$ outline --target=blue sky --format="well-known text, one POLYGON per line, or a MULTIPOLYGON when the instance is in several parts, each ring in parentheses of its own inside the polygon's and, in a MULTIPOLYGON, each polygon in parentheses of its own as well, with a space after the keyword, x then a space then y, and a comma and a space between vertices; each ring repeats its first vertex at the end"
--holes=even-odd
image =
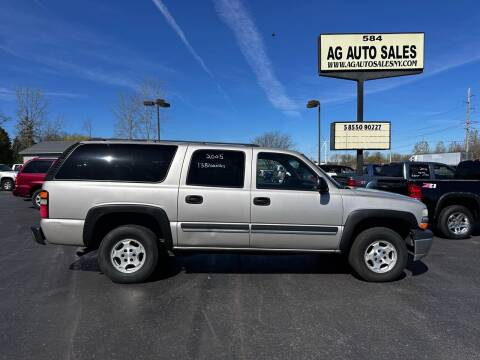
MULTIPOLYGON (((392 120, 392 146, 394 151, 408 152, 415 141, 461 141, 464 137, 465 99, 468 86, 480 94, 479 66, 480 62, 480 3, 472 1, 341 1, 206 0, 198 1, 149 0, 83 1, 39 0, 0 0, 0 110, 13 117, 15 109, 14 89, 19 86, 39 87, 49 96, 51 117, 63 116, 67 132, 81 132, 84 119, 92 119, 95 136, 112 137, 115 120, 112 111, 120 92, 131 91, 146 77, 158 79, 172 107, 163 112, 162 138, 175 139, 247 142, 262 132, 276 130, 291 134, 299 149, 309 155, 316 153, 316 113, 305 108, 306 100, 316 97, 322 101, 322 134, 328 138, 330 122, 354 120, 356 115, 355 82, 318 77, 316 38, 323 32, 425 32, 425 72, 420 75, 366 82, 365 120, 392 120)), ((10 121, 6 127, 12 135, 14 122, 10 121)), ((473 97, 473 107, 478 108, 478 97, 473 97)), ((478 111, 474 108, 472 120, 477 120, 478 111)))

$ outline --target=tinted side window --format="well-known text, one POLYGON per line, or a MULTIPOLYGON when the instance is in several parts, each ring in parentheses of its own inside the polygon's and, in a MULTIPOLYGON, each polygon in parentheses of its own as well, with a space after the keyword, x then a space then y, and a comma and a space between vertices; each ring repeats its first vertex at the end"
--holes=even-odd
POLYGON ((36 161, 32 161, 26 165, 23 169, 22 173, 47 173, 48 170, 53 162, 52 160, 34 160, 36 161))
POLYGON ((390 164, 388 165, 383 165, 378 171, 378 175, 380 176, 393 177, 403 177, 403 165, 401 164, 390 164))
POLYGON ((159 182, 164 180, 166 176, 171 163, 177 148, 176 146, 162 145, 119 144, 85 144, 79 146, 65 161, 58 171, 55 177, 56 179, 83 180, 122 181, 147 182, 159 182))
POLYGON ((301 160, 291 155, 276 153, 259 153, 257 160, 256 188, 261 189, 274 189, 297 190, 315 190, 317 186, 317 174, 301 160))
POLYGON ((428 164, 410 164, 409 168, 409 177, 413 179, 430 179, 430 172, 428 164))
POLYGON ((454 178, 455 173, 454 172, 450 167, 443 165, 434 164, 434 174, 436 179, 450 179, 454 178))
POLYGON ((186 184, 189 185, 221 187, 243 188, 244 184, 245 162, 245 153, 241 151, 219 150, 209 150, 198 150, 193 153, 191 160, 188 174, 186 184))

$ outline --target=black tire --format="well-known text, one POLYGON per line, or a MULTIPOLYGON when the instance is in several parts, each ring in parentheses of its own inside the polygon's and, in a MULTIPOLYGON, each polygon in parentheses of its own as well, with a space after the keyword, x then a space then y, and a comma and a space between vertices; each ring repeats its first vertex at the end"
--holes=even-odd
MULTIPOLYGON (((363 231, 357 236, 353 243, 349 253, 348 259, 351 266, 356 273, 363 279, 370 282, 384 282, 396 280, 401 276, 407 264, 408 258, 408 253, 405 241, 399 234, 388 228, 380 227, 375 227, 363 231), (368 266, 365 257, 366 251, 370 248, 373 255, 373 245, 379 241, 380 251, 384 251, 380 248, 386 245, 387 241, 393 247, 396 253, 396 261, 390 270, 380 273, 375 271, 370 268, 373 264, 373 259, 368 266)), ((374 258, 380 258, 387 259, 387 257, 394 257, 386 253, 374 258)), ((388 268, 388 265, 381 264, 382 268, 388 268)), ((393 251, 389 253, 393 256, 393 251)))
MULTIPOLYGON (((99 266, 103 273, 109 277, 114 283, 138 283, 146 281, 155 270, 158 264, 159 254, 159 247, 156 235, 149 229, 142 226, 134 225, 123 225, 112 230, 103 238, 98 251, 98 260, 99 266), (138 269, 128 273, 122 272, 115 267, 111 258, 111 252, 116 244, 125 239, 131 239, 135 242, 139 243, 143 246, 145 253, 144 263, 138 269)), ((127 263, 127 267, 130 260, 124 259, 127 263)))
POLYGON ((43 189, 38 189, 32 194, 31 199, 33 206, 37 209, 41 208, 40 207, 39 200, 39 195, 42 190, 43 189))
POLYGON ((14 181, 11 179, 3 179, 1 183, 1 189, 4 191, 12 191, 14 186, 14 181))
POLYGON ((444 237, 451 239, 464 239, 470 237, 470 236, 474 229, 474 218, 470 210, 463 206, 459 205, 452 205, 444 208, 440 213, 437 224, 437 227, 440 231, 444 237), (465 217, 468 221, 468 229, 464 232, 456 232, 449 229, 448 225, 449 217, 455 214, 460 214, 465 217))

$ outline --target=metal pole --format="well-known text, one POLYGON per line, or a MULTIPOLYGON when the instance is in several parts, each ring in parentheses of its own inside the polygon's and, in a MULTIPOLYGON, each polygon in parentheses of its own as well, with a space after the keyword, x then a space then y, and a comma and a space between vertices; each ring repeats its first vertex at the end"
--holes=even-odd
POLYGON ((319 101, 318 108, 318 163, 320 166, 321 162, 321 106, 319 101))
MULTIPOLYGON (((364 81, 363 79, 359 79, 358 81, 357 79, 357 122, 363 122, 363 103, 364 85, 364 81)), ((358 175, 362 175, 363 171, 363 165, 364 161, 363 156, 363 151, 364 150, 361 149, 357 150, 357 157, 356 161, 357 173, 358 175)))
POLYGON ((160 117, 159 113, 160 115, 159 108, 160 108, 158 104, 157 105, 157 140, 160 141, 160 117))

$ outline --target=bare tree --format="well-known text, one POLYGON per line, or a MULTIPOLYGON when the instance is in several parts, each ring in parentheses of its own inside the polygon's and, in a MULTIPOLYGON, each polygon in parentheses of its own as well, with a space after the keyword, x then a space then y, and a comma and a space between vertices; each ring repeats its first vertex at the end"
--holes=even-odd
POLYGON ((93 129, 93 125, 91 119, 86 119, 83 124, 83 127, 82 127, 86 134, 89 138, 92 138, 93 129))
POLYGON ((423 140, 418 142, 414 145, 413 152, 415 154, 426 154, 430 152, 430 149, 429 144, 427 141, 423 140))
POLYGON ((446 151, 446 149, 443 141, 440 141, 436 144, 435 151, 433 152, 438 153, 445 153, 446 151))
POLYGON ((40 130, 40 141, 55 141, 62 140, 66 133, 63 131, 64 123, 64 117, 60 115, 56 120, 44 120, 40 130))
POLYGON ((139 122, 139 115, 141 108, 142 104, 138 100, 138 96, 129 94, 122 93, 119 97, 119 102, 117 108, 115 108, 113 112, 117 119, 115 126, 115 132, 117 137, 122 138, 132 139, 136 138, 139 132, 140 125, 139 122))
MULTIPOLYGON (((139 131, 141 136, 146 139, 149 140, 155 137, 156 124, 155 124, 154 120, 156 109, 152 106, 143 106, 139 114, 139 131)), ((162 97, 161 87, 159 84, 159 82, 153 79, 144 79, 140 85, 137 92, 138 102, 142 105, 144 100, 154 100, 162 97)))
POLYGON ((120 94, 118 106, 113 110, 117 120, 115 127, 117 136, 132 139, 138 136, 149 140, 153 138, 156 128, 154 120, 155 107, 144 106, 143 102, 146 100, 154 100, 161 97, 162 92, 158 81, 150 79, 145 79, 140 84, 137 90, 133 93, 125 94, 127 93, 120 94))
POLYGON ((276 131, 274 132, 267 132, 253 138, 252 142, 257 145, 264 147, 267 147, 283 149, 294 149, 295 145, 292 140, 290 135, 276 131))
POLYGON ((448 147, 448 152, 463 152, 465 149, 464 145, 458 142, 451 142, 448 147))
POLYGON ((34 144, 41 136, 41 126, 46 117, 48 108, 48 102, 41 90, 24 87, 21 87, 16 89, 17 107, 17 112, 16 110, 17 120, 16 127, 18 140, 19 140, 21 149, 24 149, 34 144))

